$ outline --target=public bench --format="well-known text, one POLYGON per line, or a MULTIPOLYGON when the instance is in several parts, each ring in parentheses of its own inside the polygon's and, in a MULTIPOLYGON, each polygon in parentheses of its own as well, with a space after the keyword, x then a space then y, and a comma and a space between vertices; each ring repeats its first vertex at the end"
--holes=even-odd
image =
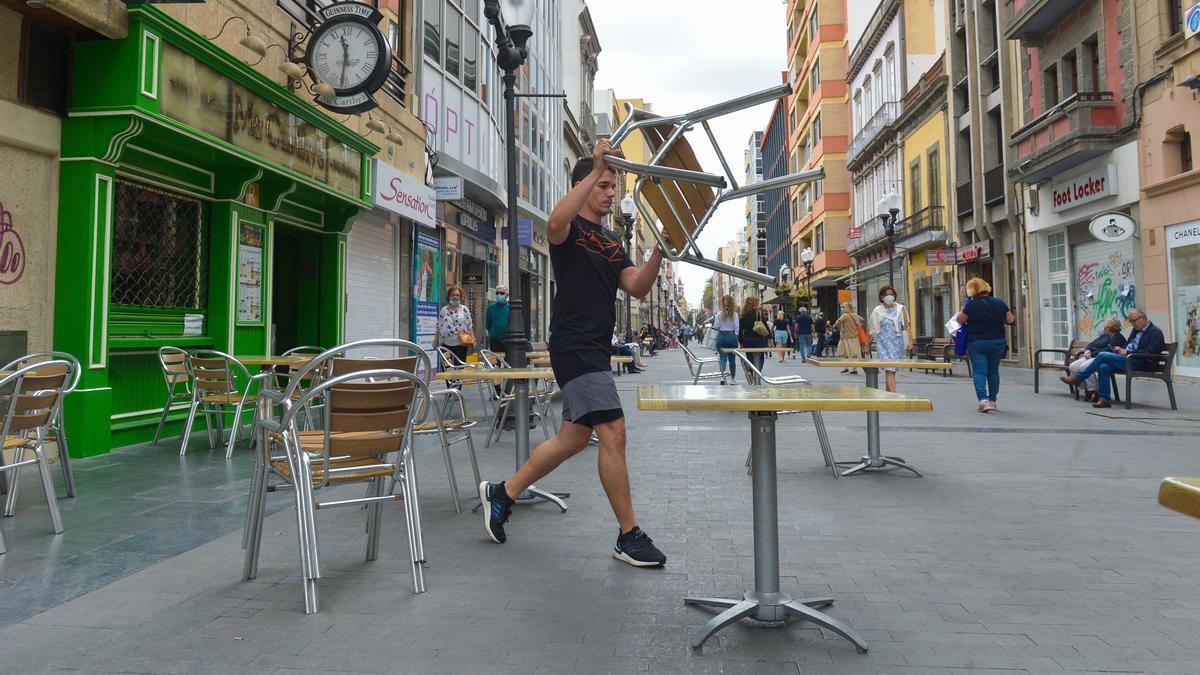
MULTIPOLYGON (((1044 369, 1063 372, 1069 372, 1069 364, 1077 358, 1085 349, 1090 342, 1086 340, 1077 340, 1072 342, 1067 349, 1055 348, 1038 349, 1034 353, 1034 392, 1039 394, 1040 370, 1044 369), (1049 360, 1043 361, 1042 354, 1056 354, 1061 356, 1062 361, 1049 360)), ((1070 391, 1078 400, 1078 388, 1070 385, 1070 391)))

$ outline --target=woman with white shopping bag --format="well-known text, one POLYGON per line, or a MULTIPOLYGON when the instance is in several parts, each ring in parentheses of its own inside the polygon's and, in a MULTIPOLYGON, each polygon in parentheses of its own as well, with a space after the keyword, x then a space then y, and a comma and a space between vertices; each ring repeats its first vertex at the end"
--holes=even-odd
MULTIPOLYGON (((879 292, 880 304, 875 307, 870 316, 868 330, 875 341, 878 358, 882 360, 899 360, 904 358, 912 351, 911 322, 906 308, 896 301, 896 292, 892 286, 884 285, 879 292)), ((896 368, 885 368, 886 391, 896 392, 896 368)))

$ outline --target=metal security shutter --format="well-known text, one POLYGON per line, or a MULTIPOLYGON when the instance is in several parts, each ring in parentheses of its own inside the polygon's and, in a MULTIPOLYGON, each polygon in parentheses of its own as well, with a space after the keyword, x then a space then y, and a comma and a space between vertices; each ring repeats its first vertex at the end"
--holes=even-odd
POLYGON ((394 338, 400 335, 398 328, 399 294, 397 286, 398 278, 398 253, 393 224, 366 217, 355 222, 348 236, 347 271, 347 312, 344 337, 348 341, 373 338, 394 338))
POLYGON ((1072 289, 1075 324, 1072 331, 1076 339, 1090 339, 1101 331, 1104 320, 1110 317, 1122 319, 1137 301, 1136 274, 1132 240, 1114 243, 1094 241, 1074 245, 1072 252, 1072 289))

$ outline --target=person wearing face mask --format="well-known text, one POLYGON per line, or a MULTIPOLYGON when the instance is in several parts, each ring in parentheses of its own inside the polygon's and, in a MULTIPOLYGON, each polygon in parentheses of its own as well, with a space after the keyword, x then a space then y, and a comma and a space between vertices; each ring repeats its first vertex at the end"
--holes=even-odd
MULTIPOLYGON (((879 292, 880 304, 873 309, 868 324, 868 332, 875 342, 877 355, 881 360, 897 360, 905 358, 912 349, 911 324, 907 309, 901 304, 897 302, 895 289, 889 285, 884 285, 879 292)), ((885 368, 886 390, 893 393, 896 389, 896 368, 885 368)))
POLYGON ((465 361, 474 344, 474 329, 473 320, 470 310, 462 303, 463 297, 463 290, 457 286, 450 286, 447 291, 448 304, 442 307, 439 312, 437 328, 433 345, 435 349, 439 346, 445 346, 461 360, 465 361))
POLYGON ((508 294, 506 286, 501 284, 495 288, 495 301, 488 306, 485 315, 485 326, 488 338, 488 347, 493 353, 505 353, 505 346, 504 342, 507 334, 510 308, 508 304, 508 294))

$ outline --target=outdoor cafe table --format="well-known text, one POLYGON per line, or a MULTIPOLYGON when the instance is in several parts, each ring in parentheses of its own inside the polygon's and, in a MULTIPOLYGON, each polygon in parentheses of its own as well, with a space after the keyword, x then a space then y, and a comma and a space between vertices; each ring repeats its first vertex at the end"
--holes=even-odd
POLYGON ((1159 504, 1183 514, 1196 518, 1200 518, 1200 477, 1168 477, 1161 482, 1158 498, 1159 504))
POLYGON ((794 351, 792 348, 786 347, 732 347, 730 348, 722 348, 722 351, 727 352, 731 352, 740 351, 744 353, 777 353, 781 352, 790 354, 794 351))
MULTIPOLYGON (((464 369, 447 372, 439 372, 434 378, 440 381, 455 381, 459 382, 470 381, 526 381, 544 379, 551 379, 555 376, 550 368, 497 368, 495 369, 464 369)), ((570 497, 570 493, 552 493, 532 485, 517 499, 517 503, 527 503, 531 501, 548 501, 556 504, 564 512, 568 509, 563 499, 570 497)), ((528 451, 522 453, 518 445, 516 456, 516 468, 520 468, 528 458, 528 451)))
MULTIPOLYGON (((534 367, 549 367, 551 364, 551 357, 547 356, 530 357, 530 365, 534 367)), ((633 362, 633 357, 629 356, 621 356, 617 355, 610 357, 611 365, 615 367, 624 364, 628 364, 633 362)), ((620 368, 617 368, 617 375, 620 376, 620 368)))
MULTIPOLYGON (((863 369, 867 387, 879 389, 879 368, 914 368, 936 370, 949 370, 953 368, 952 363, 918 359, 898 359, 894 360, 809 357, 808 362, 816 367, 863 369)), ((900 457, 881 455, 880 438, 879 410, 867 411, 867 430, 868 454, 862 457, 858 463, 850 462, 838 462, 838 464, 855 464, 840 475, 844 477, 871 469, 881 469, 891 465, 909 470, 918 476, 923 475, 900 457)))
POLYGON ((257 366, 262 368, 277 367, 287 367, 304 365, 312 360, 312 356, 275 356, 250 355, 246 356, 234 356, 234 358, 246 366, 257 366))
POLYGON ((726 608, 697 631, 692 640, 692 648, 698 648, 717 631, 746 616, 761 621, 782 621, 791 616, 814 623, 847 638, 863 653, 868 649, 862 638, 848 626, 816 609, 833 604, 833 598, 797 599, 780 591, 776 457, 776 422, 779 411, 930 411, 932 407, 930 400, 854 385, 787 385, 768 387, 737 385, 723 387, 657 384, 639 386, 638 393, 638 410, 700 412, 743 411, 748 413, 751 429, 753 526, 755 582, 753 591, 746 592, 742 599, 690 597, 684 599, 685 603, 726 608))

